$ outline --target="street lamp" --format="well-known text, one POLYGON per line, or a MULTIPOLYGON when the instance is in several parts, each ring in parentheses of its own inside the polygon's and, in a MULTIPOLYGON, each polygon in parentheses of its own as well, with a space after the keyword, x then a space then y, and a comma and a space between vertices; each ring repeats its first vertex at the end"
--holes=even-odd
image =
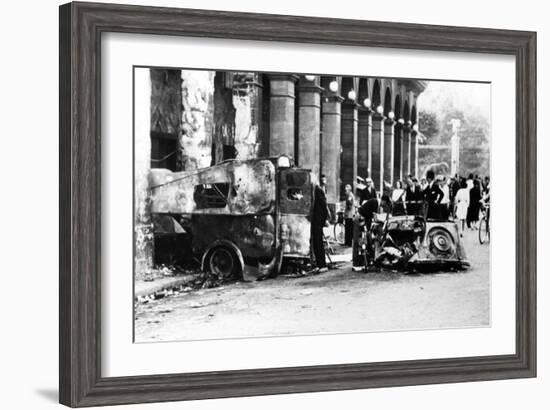
POLYGON ((363 101, 363 104, 365 108, 371 108, 372 104, 371 100, 369 98, 365 98, 363 101))
POLYGON ((382 115, 384 111, 384 109, 380 104, 378 107, 377 105, 376 111, 378 114, 382 115))
POLYGON ((405 122, 403 118, 399 118, 398 123, 402 125, 404 125, 405 122))
POLYGON ((392 111, 391 110, 388 114, 388 118, 391 120, 393 120, 395 117, 395 113, 392 111))
POLYGON ((329 90, 332 92, 337 92, 338 90, 338 82, 336 81, 331 81, 329 84, 329 90))
POLYGON ((356 92, 352 89, 348 92, 347 98, 351 100, 355 100, 356 96, 356 92))

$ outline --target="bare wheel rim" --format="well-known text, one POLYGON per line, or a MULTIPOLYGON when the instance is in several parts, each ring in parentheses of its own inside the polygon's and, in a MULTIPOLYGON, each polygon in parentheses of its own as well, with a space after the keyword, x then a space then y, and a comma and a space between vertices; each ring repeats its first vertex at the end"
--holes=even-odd
POLYGON ((231 276, 233 272, 235 264, 232 252, 224 248, 216 248, 212 253, 210 257, 210 271, 215 274, 221 277, 226 278, 231 276))

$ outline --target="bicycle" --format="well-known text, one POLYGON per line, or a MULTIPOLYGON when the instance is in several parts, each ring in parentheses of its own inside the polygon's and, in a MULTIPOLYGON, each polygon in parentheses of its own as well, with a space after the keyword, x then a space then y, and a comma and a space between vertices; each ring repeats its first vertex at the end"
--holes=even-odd
POLYGON ((490 242, 490 224, 489 220, 490 212, 490 205, 485 203, 482 207, 482 216, 480 222, 479 221, 478 237, 480 244, 484 244, 486 242, 490 242))

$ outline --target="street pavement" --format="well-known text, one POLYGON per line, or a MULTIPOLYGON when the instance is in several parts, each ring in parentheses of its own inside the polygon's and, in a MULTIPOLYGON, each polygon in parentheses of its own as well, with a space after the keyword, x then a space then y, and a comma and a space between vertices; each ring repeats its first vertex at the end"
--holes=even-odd
POLYGON ((212 289, 193 290, 157 300, 136 303, 135 326, 135 342, 233 338, 407 330, 490 326, 490 245, 477 242, 477 231, 466 231, 463 241, 471 266, 470 270, 455 272, 421 273, 409 274, 387 271, 365 273, 351 271, 351 249, 346 248, 333 259, 340 261, 338 268, 322 274, 302 277, 284 277, 258 282, 239 282, 212 289))

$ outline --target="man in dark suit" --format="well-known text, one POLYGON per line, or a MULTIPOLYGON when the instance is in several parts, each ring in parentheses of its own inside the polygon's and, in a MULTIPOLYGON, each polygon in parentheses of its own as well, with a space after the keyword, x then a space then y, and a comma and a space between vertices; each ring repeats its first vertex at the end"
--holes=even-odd
POLYGON ((366 188, 361 191, 360 201, 360 205, 363 205, 362 204, 370 199, 375 199, 377 196, 373 180, 370 178, 366 178, 365 183, 366 181, 366 188))
POLYGON ((314 198, 311 223, 311 237, 313 252, 317 268, 319 269, 319 272, 324 272, 328 270, 325 258, 325 250, 323 240, 323 228, 329 218, 326 196, 324 190, 319 185, 315 185, 314 190, 314 198))
POLYGON ((434 219, 441 219, 441 209, 440 203, 443 198, 444 194, 439 185, 435 180, 435 176, 433 170, 429 170, 426 174, 426 179, 428 184, 424 191, 424 198, 428 203, 428 211, 427 218, 434 219))

